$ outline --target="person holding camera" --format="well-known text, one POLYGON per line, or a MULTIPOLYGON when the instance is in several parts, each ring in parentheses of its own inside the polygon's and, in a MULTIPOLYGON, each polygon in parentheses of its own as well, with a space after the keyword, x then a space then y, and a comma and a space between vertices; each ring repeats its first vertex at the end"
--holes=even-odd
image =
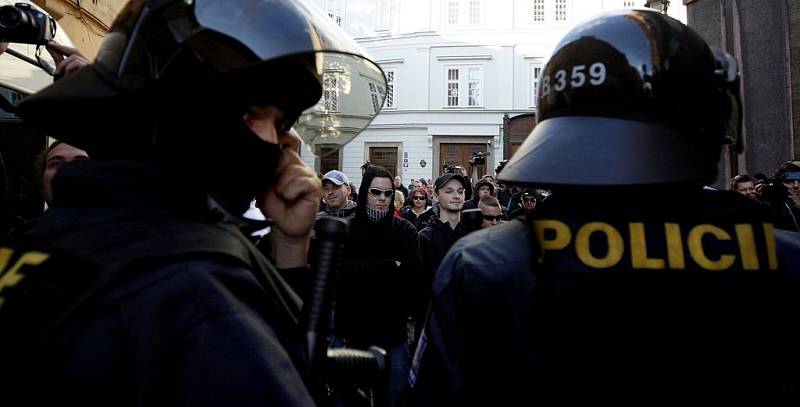
POLYGON ((628 9, 603 13, 576 26, 560 41, 542 71, 539 84, 536 128, 497 177, 504 184, 552 190, 552 196, 540 202, 532 216, 471 233, 454 244, 436 273, 431 310, 412 365, 412 406, 479 405, 592 404, 646 405, 683 403, 796 405, 800 400, 800 350, 794 322, 800 300, 800 234, 776 230, 770 210, 731 191, 704 190, 716 177, 723 144, 732 141, 740 147, 739 75, 735 60, 723 51, 711 49, 699 35, 678 21, 654 10, 628 9))
POLYGON ((780 228, 800 232, 800 166, 797 161, 790 160, 783 163, 779 166, 774 176, 774 180, 761 187, 761 198, 774 208, 779 218, 777 226, 780 228))
POLYGON ((283 277, 307 272, 309 239, 321 195, 321 182, 296 153, 300 140, 293 127, 304 110, 316 104, 322 93, 321 64, 330 57, 347 66, 355 76, 382 83, 381 70, 314 5, 302 0, 201 2, 139 0, 127 3, 107 35, 97 59, 21 102, 18 114, 29 125, 86 151, 93 159, 63 166, 53 179, 58 201, 21 240, 2 245, 6 258, 0 268, 0 349, 13 349, 0 364, 0 381, 6 404, 159 405, 314 405, 318 379, 310 377, 299 298, 283 277), (271 243, 274 261, 265 258, 240 231, 241 218, 253 196, 272 223, 271 243))

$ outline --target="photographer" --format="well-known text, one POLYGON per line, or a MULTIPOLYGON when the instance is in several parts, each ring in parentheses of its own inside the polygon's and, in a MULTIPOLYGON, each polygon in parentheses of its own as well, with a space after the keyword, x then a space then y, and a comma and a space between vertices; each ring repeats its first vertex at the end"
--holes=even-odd
POLYGON ((786 161, 779 166, 772 179, 768 179, 760 180, 756 186, 759 193, 758 196, 760 200, 770 206, 775 212, 778 218, 776 222, 776 227, 783 229, 795 231, 800 231, 800 168, 795 161, 786 161))

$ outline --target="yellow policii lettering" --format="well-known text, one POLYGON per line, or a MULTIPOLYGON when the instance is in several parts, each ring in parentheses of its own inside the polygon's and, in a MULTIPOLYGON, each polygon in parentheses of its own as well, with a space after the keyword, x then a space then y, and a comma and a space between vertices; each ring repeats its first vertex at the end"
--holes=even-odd
POLYGON ((731 267, 735 261, 736 256, 727 254, 720 256, 718 260, 712 260, 707 257, 703 247, 702 239, 706 235, 711 235, 718 240, 731 240, 730 234, 720 228, 713 225, 703 224, 695 226, 689 233, 687 241, 690 255, 695 262, 704 269, 715 271, 724 270, 731 267))
POLYGON ((572 238, 572 234, 568 226, 563 222, 552 220, 543 220, 534 222, 534 231, 541 250, 541 255, 539 259, 539 263, 543 262, 546 251, 557 250, 562 250, 568 246, 572 238), (546 239, 546 230, 550 230, 554 232, 554 237, 551 239, 546 239))
POLYGON ((575 240, 576 252, 580 260, 589 267, 600 269, 609 268, 615 266, 622 259, 624 252, 624 245, 622 237, 618 231, 610 225, 600 222, 593 222, 585 225, 578 230, 575 240), (590 238, 592 234, 598 232, 604 234, 608 243, 608 250, 604 258, 595 258, 590 249, 590 238))
POLYGON ((665 230, 667 245, 667 252, 669 268, 680 270, 685 269, 685 257, 683 245, 683 241, 680 230, 680 225, 673 223, 665 223, 665 230))
MULTIPOLYGON (((721 252, 715 246, 715 242, 727 242, 734 243, 734 237, 727 231, 721 227, 709 224, 702 224, 682 228, 678 223, 664 223, 664 241, 654 236, 648 241, 644 222, 633 222, 628 224, 627 245, 630 251, 630 263, 632 268, 660 270, 666 269, 681 270, 686 269, 686 248, 692 261, 700 268, 711 271, 729 270, 739 260, 743 270, 760 270, 765 264, 764 259, 759 259, 757 239, 754 224, 733 224, 736 245, 727 244, 728 252, 721 252), (666 259, 651 257, 648 253, 648 243, 661 242, 666 245, 665 249, 666 259)), ((580 226, 575 233, 574 246, 574 253, 583 264, 591 268, 600 269, 610 268, 619 264, 625 256, 625 237, 612 225, 602 222, 590 222, 580 226), (590 250, 590 241, 595 233, 607 243, 607 252, 598 257, 590 250)), ((538 262, 543 264, 547 252, 561 251, 568 248, 572 242, 573 232, 566 223, 555 220, 534 220, 534 233, 541 251, 538 262)), ((770 270, 777 270, 778 264, 773 224, 763 223, 762 228, 764 241, 763 246, 766 250, 766 264, 770 270)))
MULTIPOLYGON (((24 278, 24 274, 19 272, 23 266, 37 266, 41 264, 50 257, 48 254, 36 251, 23 253, 17 260, 10 269, 6 269, 14 252, 8 248, 0 248, 0 294, 5 288, 14 287, 24 278)), ((1 308, 6 298, 0 296, 0 306, 1 308)))

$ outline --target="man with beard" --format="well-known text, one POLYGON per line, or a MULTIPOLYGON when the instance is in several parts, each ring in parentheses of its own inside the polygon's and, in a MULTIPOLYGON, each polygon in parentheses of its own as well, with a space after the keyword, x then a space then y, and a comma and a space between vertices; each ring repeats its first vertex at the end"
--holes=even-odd
POLYGON ((351 192, 350 182, 347 176, 343 173, 337 170, 332 170, 325 174, 322 179, 323 195, 325 206, 317 215, 318 218, 322 216, 334 216, 349 219, 353 217, 355 213, 356 203, 349 199, 351 192))

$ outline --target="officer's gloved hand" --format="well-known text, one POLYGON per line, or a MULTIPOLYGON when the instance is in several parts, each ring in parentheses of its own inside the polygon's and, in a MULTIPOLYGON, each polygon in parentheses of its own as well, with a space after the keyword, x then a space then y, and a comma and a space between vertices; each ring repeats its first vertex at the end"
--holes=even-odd
POLYGON ((267 217, 273 220, 273 232, 270 236, 277 268, 292 268, 306 266, 307 256, 311 232, 315 221, 322 192, 321 182, 312 169, 305 164, 297 153, 301 140, 294 130, 278 133, 278 143, 282 145, 283 153, 275 174, 276 180, 274 184, 258 201, 258 206, 267 217))

